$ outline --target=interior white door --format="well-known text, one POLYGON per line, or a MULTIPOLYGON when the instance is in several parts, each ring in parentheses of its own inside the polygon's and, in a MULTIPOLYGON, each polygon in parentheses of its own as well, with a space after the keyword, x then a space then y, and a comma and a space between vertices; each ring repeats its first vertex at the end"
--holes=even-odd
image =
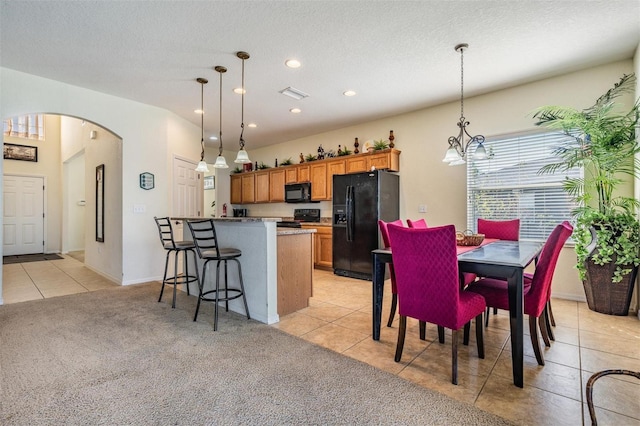
MULTIPOLYGON (((172 216, 177 217, 202 217, 202 199, 203 193, 201 173, 195 171, 196 163, 191 162, 178 158, 174 158, 173 165, 173 201, 172 216)), ((182 239, 182 223, 174 223, 174 231, 176 239, 182 239)))
POLYGON ((3 255, 12 255, 44 253, 44 178, 9 175, 4 175, 3 199, 4 203, 3 242, 3 255))

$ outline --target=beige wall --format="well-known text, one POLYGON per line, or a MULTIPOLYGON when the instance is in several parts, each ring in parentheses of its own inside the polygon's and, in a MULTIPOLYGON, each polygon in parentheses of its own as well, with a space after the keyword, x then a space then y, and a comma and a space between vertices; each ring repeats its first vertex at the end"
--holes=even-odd
MULTIPOLYGON (((26 176, 40 176, 45 177, 45 217, 45 245, 44 249, 46 253, 56 253, 61 251, 61 236, 62 214, 60 201, 62 196, 61 187, 62 177, 60 155, 60 116, 45 115, 45 141, 12 137, 4 137, 4 142, 38 147, 38 162, 31 162, 12 160, 3 160, 3 174, 16 174, 26 176)), ((39 111, 31 111, 35 114, 39 111)))
MULTIPOLYGON (((424 218, 432 225, 453 224, 459 229, 467 229, 466 202, 466 167, 451 167, 441 162, 447 147, 447 139, 456 133, 460 107, 457 101, 451 103, 357 125, 260 149, 253 150, 247 146, 252 160, 272 164, 275 158, 298 158, 299 153, 314 153, 320 143, 326 149, 337 149, 338 144, 351 146, 356 136, 360 140, 387 138, 390 130, 394 130, 396 148, 402 151, 400 158, 401 218, 424 218), (427 214, 418 213, 418 204, 426 204, 427 214)), ((580 108, 589 106, 624 74, 633 72, 633 62, 629 60, 589 69, 465 99, 465 115, 470 121, 469 131, 473 134, 481 134, 488 137, 535 129, 532 113, 537 107, 551 104, 568 105, 580 108)), ((554 279, 553 290, 554 296, 584 301, 582 286, 574 267, 575 253, 572 247, 567 247, 562 252, 554 279)), ((273 205, 256 205, 247 205, 252 215, 274 215, 291 216, 294 206, 285 204, 273 205)), ((329 216, 330 203, 319 203, 323 216, 329 216)))

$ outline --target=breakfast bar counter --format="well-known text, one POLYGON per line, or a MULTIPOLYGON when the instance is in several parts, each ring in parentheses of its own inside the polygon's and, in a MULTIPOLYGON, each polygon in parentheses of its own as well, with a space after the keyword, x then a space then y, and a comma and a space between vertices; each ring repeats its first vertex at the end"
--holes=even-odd
MULTIPOLYGON (((279 321, 278 308, 278 266, 288 259, 278 259, 278 243, 283 244, 288 235, 302 235, 307 234, 310 239, 314 230, 286 228, 278 228, 277 224, 282 218, 230 217, 232 218, 213 218, 219 246, 240 249, 243 253, 238 259, 241 263, 247 302, 251 318, 267 324, 272 324, 279 321)), ((244 316, 245 312, 241 299, 229 301, 229 309, 244 316)), ((228 268, 229 283, 238 283, 237 268, 228 268)), ((204 220, 199 217, 171 217, 172 221, 204 220)), ((186 222, 183 227, 184 240, 193 240, 186 222)), ((216 276, 214 272, 207 275, 207 280, 216 276)), ((205 289, 211 286, 211 282, 204 283, 205 289)), ((203 262, 198 259, 200 269, 203 262)), ((310 250, 309 259, 313 254, 310 250)), ((209 266, 215 268, 215 263, 209 266)))

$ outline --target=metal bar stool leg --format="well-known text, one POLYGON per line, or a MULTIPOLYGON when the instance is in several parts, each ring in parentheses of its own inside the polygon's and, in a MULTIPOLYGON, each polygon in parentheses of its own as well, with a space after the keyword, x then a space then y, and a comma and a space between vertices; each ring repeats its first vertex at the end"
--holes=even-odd
MULTIPOLYGON (((214 305, 214 331, 217 331, 218 315, 219 292, 220 290, 219 284, 220 278, 220 266, 221 260, 218 260, 216 266, 216 285, 214 305)), ((225 286, 226 288, 226 284, 225 282, 225 286)))
POLYGON ((179 251, 177 250, 175 251, 174 252, 174 266, 173 287, 173 293, 172 308, 175 308, 176 296, 178 281, 178 269, 179 251))
POLYGON ((206 277, 206 273, 208 262, 209 261, 205 261, 203 265, 202 278, 202 280, 198 282, 198 286, 199 290, 197 305, 193 321, 195 322, 197 319, 198 314, 203 295, 203 289, 206 277))
POLYGON ((170 249, 168 252, 167 250, 165 265, 162 283, 161 291, 160 296, 158 300, 158 302, 160 302, 162 298, 165 285, 166 281, 168 266, 169 260, 169 256, 171 252, 170 249))

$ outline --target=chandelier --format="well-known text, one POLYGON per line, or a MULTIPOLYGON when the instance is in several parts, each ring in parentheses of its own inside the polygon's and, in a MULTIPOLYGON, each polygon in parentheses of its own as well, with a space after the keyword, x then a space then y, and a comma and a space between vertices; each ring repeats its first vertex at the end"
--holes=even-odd
POLYGON ((457 136, 452 136, 448 138, 449 147, 446 152, 443 162, 449 163, 450 166, 465 164, 465 159, 470 147, 474 142, 478 145, 473 155, 473 159, 484 159, 488 157, 484 145, 485 137, 481 135, 471 136, 465 127, 470 124, 464 116, 464 68, 463 55, 464 49, 468 49, 468 44, 462 43, 455 46, 455 50, 461 53, 461 95, 460 99, 461 107, 461 111, 460 118, 457 124, 459 128, 459 132, 457 136), (469 139, 465 142, 465 138, 469 139))
POLYGON ((239 141, 239 150, 236 158, 234 162, 237 163, 250 163, 251 161, 249 158, 248 154, 244 148, 245 142, 243 138, 244 126, 244 95, 246 91, 245 86, 244 78, 245 74, 245 60, 250 58, 248 53, 242 51, 236 52, 236 56, 242 60, 242 79, 241 94, 242 98, 241 105, 241 131, 239 141))
POLYGON ((219 73, 220 79, 220 84, 219 107, 219 153, 213 168, 228 168, 225 157, 223 155, 222 127, 222 75, 228 70, 222 66, 217 66, 213 69, 219 73))
POLYGON ((197 78, 196 81, 201 84, 201 107, 200 111, 201 117, 201 157, 199 162, 195 170, 195 171, 200 172, 209 172, 206 161, 204 159, 205 155, 204 134, 204 128, 203 123, 204 119, 203 96, 203 91, 204 85, 208 83, 208 80, 204 78, 197 78))

